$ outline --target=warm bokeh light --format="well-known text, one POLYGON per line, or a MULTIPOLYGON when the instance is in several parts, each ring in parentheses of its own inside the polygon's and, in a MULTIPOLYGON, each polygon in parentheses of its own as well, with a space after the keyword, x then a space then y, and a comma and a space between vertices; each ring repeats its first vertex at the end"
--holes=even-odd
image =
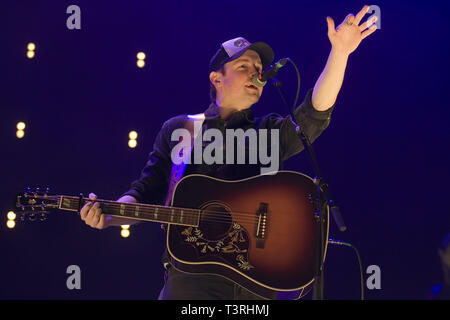
POLYGON ((27 57, 31 59, 31 57, 32 59, 35 55, 34 51, 28 51, 27 53, 27 57))
POLYGON ((127 229, 122 229, 121 232, 121 236, 125 238, 129 237, 130 233, 131 232, 127 229))
POLYGON ((137 141, 135 140, 129 140, 128 145, 130 148, 135 148, 137 145, 137 141))
POLYGON ((121 225, 122 229, 129 229, 130 225, 121 225))
POLYGON ((23 130, 17 130, 16 134, 17 138, 21 139, 22 138, 23 138, 25 133, 24 132, 23 130))
POLYGON ((7 219, 10 220, 15 220, 16 216, 16 214, 12 211, 11 211, 7 213, 7 219))
POLYGON ((16 224, 14 220, 8 220, 6 224, 9 229, 10 227, 10 229, 14 228, 16 224))
POLYGON ((29 44, 28 42, 27 49, 30 51, 34 51, 36 47, 34 43, 30 42, 29 44))
POLYGON ((137 58, 140 60, 144 60, 146 57, 145 53, 144 52, 140 52, 137 54, 137 58))
POLYGON ((18 122, 16 126, 17 129, 20 130, 24 130, 26 126, 24 122, 18 122))
POLYGON ((132 140, 136 140, 138 135, 136 131, 131 131, 129 134, 129 138, 132 140))
POLYGON ((143 68, 145 65, 145 61, 143 60, 139 60, 137 61, 137 65, 139 68, 143 68))

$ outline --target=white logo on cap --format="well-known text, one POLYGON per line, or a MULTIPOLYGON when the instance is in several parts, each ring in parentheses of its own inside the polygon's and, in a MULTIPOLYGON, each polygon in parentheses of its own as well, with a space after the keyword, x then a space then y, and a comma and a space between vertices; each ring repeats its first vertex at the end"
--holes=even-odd
POLYGON ((235 47, 241 47, 248 46, 250 45, 248 41, 244 39, 240 39, 234 42, 234 44, 235 47))
POLYGON ((247 47, 251 45, 251 43, 245 39, 241 37, 237 37, 239 38, 232 39, 227 41, 222 44, 222 46, 227 53, 229 57, 231 57, 243 48, 247 47))

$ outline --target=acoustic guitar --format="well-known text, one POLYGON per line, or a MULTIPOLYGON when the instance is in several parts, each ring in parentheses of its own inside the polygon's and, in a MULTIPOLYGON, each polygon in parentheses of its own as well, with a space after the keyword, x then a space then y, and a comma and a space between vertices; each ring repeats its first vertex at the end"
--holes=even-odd
MULTIPOLYGON (((319 210, 317 186, 309 176, 291 171, 280 171, 275 174, 266 174, 235 181, 228 181, 196 174, 183 177, 176 185, 170 206, 128 203, 97 199, 104 214, 167 224, 167 246, 172 266, 183 272, 201 274, 215 274, 223 276, 237 283, 252 292, 266 299, 297 299, 305 296, 312 287, 317 259, 318 232, 316 214, 319 210)), ((17 196, 16 206, 25 214, 35 217, 44 215, 51 210, 65 210, 78 212, 90 199, 79 196, 51 195, 29 191, 17 196)), ((326 232, 325 239, 328 239, 329 207, 326 207, 326 232)), ((325 254, 328 244, 328 240, 324 244, 325 254)))

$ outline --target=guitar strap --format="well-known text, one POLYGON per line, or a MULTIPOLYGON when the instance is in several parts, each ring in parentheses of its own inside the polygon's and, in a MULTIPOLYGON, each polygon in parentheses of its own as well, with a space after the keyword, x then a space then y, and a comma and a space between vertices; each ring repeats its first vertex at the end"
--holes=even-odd
POLYGON ((187 115, 184 126, 184 128, 188 130, 190 134, 191 140, 191 149, 187 152, 182 154, 182 163, 178 164, 173 163, 170 174, 169 178, 168 189, 166 196, 165 202, 165 206, 170 206, 172 200, 173 194, 175 187, 178 182, 183 176, 188 159, 191 155, 195 140, 202 128, 203 122, 205 118, 204 112, 200 114, 192 115, 187 115))

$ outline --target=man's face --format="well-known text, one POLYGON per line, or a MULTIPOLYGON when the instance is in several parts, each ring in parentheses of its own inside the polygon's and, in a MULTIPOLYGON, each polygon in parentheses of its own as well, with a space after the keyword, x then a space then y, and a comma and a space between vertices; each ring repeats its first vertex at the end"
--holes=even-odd
POLYGON ((252 82, 252 77, 262 71, 262 64, 258 53, 252 50, 247 50, 243 55, 236 59, 225 64, 225 75, 219 74, 219 78, 220 82, 216 85, 219 105, 223 107, 232 107, 238 109, 244 109, 249 107, 258 101, 262 93, 263 87, 255 87, 252 82))

